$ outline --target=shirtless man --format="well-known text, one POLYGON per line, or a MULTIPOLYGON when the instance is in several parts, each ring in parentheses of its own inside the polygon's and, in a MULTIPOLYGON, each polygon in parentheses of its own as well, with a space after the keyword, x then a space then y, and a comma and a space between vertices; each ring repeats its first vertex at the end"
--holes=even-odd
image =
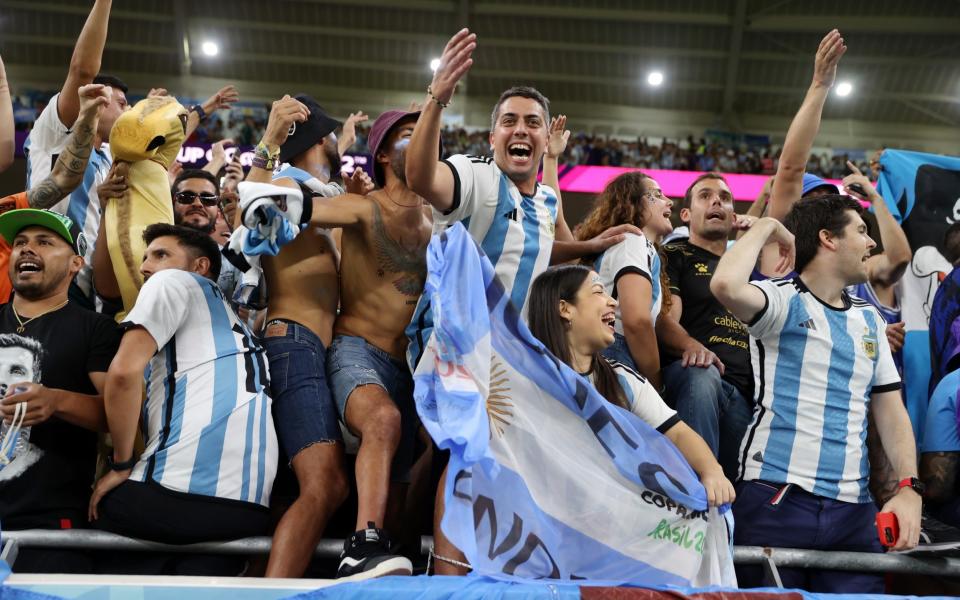
MULTIPOLYGON (((338 259, 336 247, 327 229, 307 227, 275 257, 264 257, 261 263, 269 296, 263 343, 269 362, 275 423, 280 444, 299 484, 299 495, 277 525, 266 573, 267 577, 299 577, 305 571, 330 516, 349 494, 344 466, 342 437, 325 375, 326 350, 332 341, 334 321, 339 302, 338 259)), ((246 181, 268 183, 272 181, 274 167, 280 159, 291 163, 282 181, 316 187, 315 193, 335 195, 343 193, 340 186, 328 183, 332 170, 339 167, 324 150, 338 122, 326 115, 318 105, 286 96, 274 103, 262 141, 255 149, 255 160, 246 181), (294 134, 287 136, 294 123, 294 134)))
MULTIPOLYGON (((334 340, 327 355, 327 374, 340 418, 361 441, 356 463, 359 506, 355 533, 345 542, 338 577, 345 579, 363 579, 385 575, 410 574, 413 569, 408 558, 391 555, 389 538, 383 529, 388 499, 402 499, 412 463, 416 417, 413 399, 413 381, 404 359, 407 343, 404 332, 422 291, 426 273, 425 252, 432 229, 429 207, 405 185, 404 156, 419 113, 391 110, 378 117, 368 139, 375 158, 376 178, 382 189, 367 196, 349 195, 329 199, 313 198, 309 227, 342 227, 341 311, 334 326, 334 340)), ((279 185, 294 185, 288 178, 274 180, 279 185)))

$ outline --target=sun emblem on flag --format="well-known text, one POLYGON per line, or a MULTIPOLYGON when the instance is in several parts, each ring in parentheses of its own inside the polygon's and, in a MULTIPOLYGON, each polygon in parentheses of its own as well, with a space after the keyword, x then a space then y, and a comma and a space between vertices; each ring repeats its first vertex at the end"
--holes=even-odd
POLYGON ((495 359, 491 367, 490 388, 486 403, 486 408, 488 416, 491 434, 496 431, 498 435, 502 436, 504 432, 504 427, 510 424, 509 419, 513 414, 510 409, 514 405, 510 402, 511 398, 507 394, 510 390, 507 374, 503 364, 495 359))

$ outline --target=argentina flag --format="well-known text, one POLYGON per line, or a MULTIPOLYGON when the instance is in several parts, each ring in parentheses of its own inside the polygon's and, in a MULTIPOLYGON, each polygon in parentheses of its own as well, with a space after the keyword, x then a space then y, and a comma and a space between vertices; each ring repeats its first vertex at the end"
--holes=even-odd
POLYGON ((440 447, 451 451, 445 493, 444 533, 463 551, 476 574, 502 577, 604 580, 615 583, 736 586, 731 554, 732 522, 729 511, 707 510, 706 494, 693 470, 672 443, 636 416, 607 402, 587 381, 550 354, 528 330, 495 275, 495 270, 460 223, 432 239, 428 249, 428 277, 425 288, 434 313, 434 331, 415 373, 417 409, 427 430, 440 447))
POLYGON ((901 282, 901 307, 906 334, 903 350, 904 364, 903 376, 906 404, 916 439, 922 439, 922 427, 925 422, 931 371, 929 327, 949 328, 950 323, 931 324, 931 311, 934 298, 940 283, 953 267, 943 255, 943 237, 948 227, 960 221, 960 158, 901 150, 885 150, 880 159, 881 168, 877 188, 894 216, 900 223, 913 251, 913 257, 901 282))

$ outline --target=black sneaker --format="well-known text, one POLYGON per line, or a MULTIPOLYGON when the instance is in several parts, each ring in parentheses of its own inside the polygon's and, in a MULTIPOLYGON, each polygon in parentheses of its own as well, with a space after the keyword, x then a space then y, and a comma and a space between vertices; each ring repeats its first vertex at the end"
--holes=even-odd
POLYGON ((945 552, 960 549, 960 530, 926 515, 922 513, 921 520, 921 530, 918 544, 915 548, 903 553, 945 552))
POLYGON ((374 522, 368 522, 368 529, 358 531, 345 541, 340 563, 336 577, 341 581, 360 580, 391 575, 412 575, 412 564, 408 558, 391 554, 389 538, 384 530, 375 528, 374 522))

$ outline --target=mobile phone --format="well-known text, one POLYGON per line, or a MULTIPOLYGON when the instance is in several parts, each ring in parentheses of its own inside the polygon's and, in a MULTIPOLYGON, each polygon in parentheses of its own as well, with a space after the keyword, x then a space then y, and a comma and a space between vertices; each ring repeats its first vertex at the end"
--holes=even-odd
POLYGON ((867 194, 865 190, 861 185, 856 183, 853 183, 845 187, 847 190, 855 193, 863 198, 867 198, 867 194))
POLYGON ((885 547, 893 547, 897 542, 899 535, 899 529, 897 517, 893 512, 881 512, 877 514, 876 520, 877 530, 881 545, 885 547))

